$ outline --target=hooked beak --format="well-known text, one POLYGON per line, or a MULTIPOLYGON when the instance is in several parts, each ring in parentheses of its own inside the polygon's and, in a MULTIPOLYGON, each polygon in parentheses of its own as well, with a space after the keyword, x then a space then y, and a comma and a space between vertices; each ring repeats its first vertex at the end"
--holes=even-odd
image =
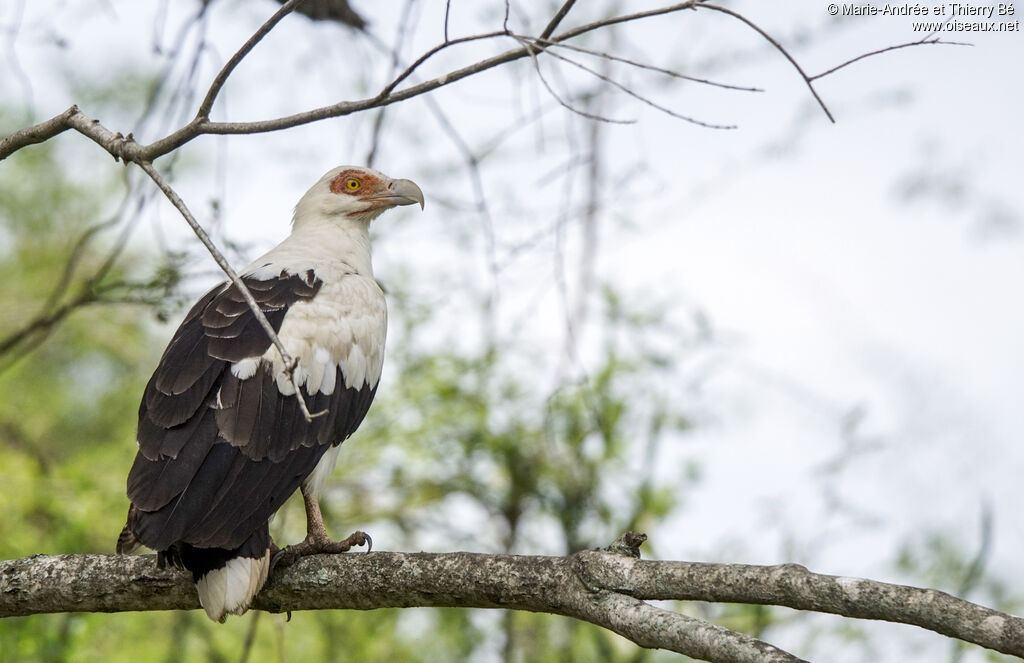
POLYGON ((424 197, 422 191, 413 181, 406 179, 397 179, 389 182, 386 192, 372 196, 370 200, 379 201, 388 205, 394 206, 409 205, 418 203, 424 209, 424 197))

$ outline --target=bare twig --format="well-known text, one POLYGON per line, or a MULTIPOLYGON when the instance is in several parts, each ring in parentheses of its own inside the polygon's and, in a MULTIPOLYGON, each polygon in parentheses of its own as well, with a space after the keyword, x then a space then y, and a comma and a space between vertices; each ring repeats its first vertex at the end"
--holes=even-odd
MULTIPOLYGON (((43 306, 43 310, 47 311, 53 308, 67 292, 80 263, 93 239, 103 231, 115 225, 121 220, 129 202, 134 194, 133 188, 129 182, 127 190, 114 214, 109 218, 92 225, 86 229, 76 241, 64 263, 60 276, 43 306)), ((108 257, 101 269, 94 273, 93 282, 102 276, 102 272, 109 270, 117 256, 123 248, 123 241, 108 257)), ((136 211, 141 210, 146 198, 141 196, 137 203, 136 211)))
POLYGON ((729 130, 736 129, 738 125, 726 125, 708 122, 683 115, 659 104, 606 75, 576 61, 549 50, 548 55, 580 69, 609 84, 630 96, 670 116, 705 128, 729 130))
POLYGON ((706 0, 688 0, 684 2, 654 9, 601 19, 572 29, 550 39, 555 42, 561 42, 598 29, 622 23, 660 16, 694 8, 702 4, 706 0))
MULTIPOLYGON (((401 60, 400 49, 405 40, 405 36, 408 29, 411 16, 411 11, 415 0, 407 0, 403 8, 394 40, 394 46, 389 49, 391 57, 391 71, 388 78, 393 78, 397 73, 401 60)), ((365 161, 367 166, 373 167, 379 145, 381 132, 387 107, 381 107, 378 111, 374 120, 371 138, 371 146, 365 161)))
MULTIPOLYGON (((181 25, 170 47, 166 52, 165 61, 161 72, 149 87, 145 104, 134 124, 134 131, 141 134, 145 132, 146 125, 156 109, 158 101, 164 88, 170 80, 179 56, 183 51, 188 36, 194 26, 199 26, 201 34, 205 34, 205 28, 209 14, 208 10, 212 4, 208 2, 200 2, 195 15, 181 25)), ((199 59, 203 51, 205 40, 201 35, 192 58, 192 63, 190 68, 191 78, 197 70, 199 59)), ((190 97, 188 93, 182 95, 171 93, 168 98, 183 105, 190 104, 190 100, 183 101, 178 97, 190 97)), ((158 18, 166 20, 165 7, 163 16, 158 18)), ((160 48, 154 42, 154 50, 160 48)), ((163 54, 163 49, 159 49, 159 53, 163 54)), ((155 34, 154 40, 158 39, 155 34)))
POLYGON ((298 364, 298 358, 292 357, 284 346, 273 327, 249 290, 237 273, 219 250, 179 196, 164 178, 147 161, 137 164, 147 173, 169 200, 178 210, 217 263, 242 295, 249 307, 277 350, 282 360, 289 383, 293 386, 301 410, 307 421, 311 421, 316 417, 326 414, 326 410, 311 414, 299 387, 294 378, 294 372, 298 364))
POLYGON ((444 20, 443 30, 444 42, 446 44, 449 40, 449 30, 448 30, 451 5, 451 0, 446 0, 444 20))
POLYGON ((446 38, 444 42, 428 50, 410 64, 406 69, 383 88, 376 98, 387 98, 398 85, 412 75, 415 70, 436 54, 452 46, 477 41, 486 40, 509 35, 509 31, 497 31, 453 39, 446 38))
MULTIPOLYGON (((126 225, 98 267, 78 284, 73 295, 67 299, 74 275, 86 251, 88 244, 102 231, 118 223, 126 212, 129 203, 136 193, 130 185, 118 208, 111 217, 88 228, 76 241, 64 263, 62 271, 40 311, 32 320, 0 340, 0 357, 18 348, 21 357, 44 341, 61 322, 79 308, 98 303, 137 303, 132 297, 104 298, 100 296, 109 292, 111 284, 101 285, 102 281, 109 275, 126 245, 134 226, 126 225)), ((134 209, 138 213, 151 196, 142 192, 138 197, 134 209)), ((16 357, 13 361, 0 365, 0 373, 14 365, 20 357, 16 357)))
POLYGON ((235 68, 241 61, 286 15, 290 13, 305 0, 289 0, 262 25, 225 64, 214 79, 209 88, 206 95, 197 112, 196 119, 203 120, 207 119, 218 94, 228 78, 235 68))
POLYGON ((481 220, 490 285, 490 292, 482 313, 484 317, 484 336, 489 348, 496 343, 497 334, 496 311, 499 305, 500 295, 500 271, 497 258, 497 244, 492 216, 485 191, 483 177, 480 171, 480 159, 474 152, 466 140, 452 122, 434 97, 428 96, 424 99, 443 130, 463 157, 472 186, 475 209, 481 220))
POLYGON ((830 121, 836 123, 830 111, 813 86, 813 79, 807 75, 799 64, 788 51, 788 50, 758 25, 741 14, 725 7, 704 3, 696 5, 702 9, 707 9, 720 12, 735 18, 752 28, 780 52, 791 64, 801 76, 811 93, 830 121))
POLYGON ((44 339, 54 327, 76 309, 97 301, 95 293, 84 289, 76 296, 62 305, 34 318, 29 323, 0 340, 0 356, 4 355, 27 340, 37 338, 44 339))
POLYGON ((239 658, 239 663, 248 663, 249 659, 254 644, 260 616, 264 613, 256 612, 249 617, 249 623, 246 632, 245 638, 243 642, 241 654, 239 658))
POLYGON ((20 0, 15 6, 11 20, 6 30, 8 34, 6 43, 9 67, 14 77, 21 86, 23 91, 23 106, 26 119, 30 120, 32 116, 33 100, 34 95, 32 81, 23 68, 18 56, 16 43, 21 29, 26 4, 26 0, 20 0))
POLYGON ((617 62, 623 63, 633 67, 663 74, 675 78, 715 87, 732 90, 748 92, 763 92, 763 88, 722 83, 681 73, 676 71, 655 66, 605 52, 585 48, 562 42, 554 42, 547 39, 538 38, 533 41, 546 46, 553 46, 570 50, 617 62))
POLYGON ((943 41, 938 38, 927 38, 921 40, 890 46, 857 56, 814 76, 810 76, 808 80, 813 81, 827 76, 843 68, 861 60, 874 56, 899 49, 925 45, 943 45, 966 46, 973 46, 973 44, 964 42, 955 42, 943 41))
POLYGON ((549 22, 538 38, 540 40, 545 40, 552 35, 554 31, 571 10, 577 0, 566 0, 549 22))
POLYGON ((597 121, 616 124, 634 124, 637 120, 625 119, 617 119, 595 114, 576 107, 561 97, 553 88, 544 75, 540 68, 539 61, 535 53, 535 49, 526 38, 519 38, 521 42, 526 46, 536 73, 538 78, 549 93, 561 106, 572 112, 585 118, 597 121))

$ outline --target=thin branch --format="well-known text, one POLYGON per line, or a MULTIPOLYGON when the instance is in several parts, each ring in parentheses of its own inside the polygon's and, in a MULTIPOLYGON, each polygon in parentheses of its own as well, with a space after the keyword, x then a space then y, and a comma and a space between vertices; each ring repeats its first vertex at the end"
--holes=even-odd
POLYGON ((980 528, 980 539, 977 551, 972 558, 957 588, 957 594, 965 596, 971 592, 983 577, 983 572, 991 554, 991 547, 993 535, 993 517, 991 505, 986 502, 982 505, 980 528))
MULTIPOLYGON (((95 302, 96 296, 94 292, 88 290, 84 290, 75 297, 58 307, 53 309, 42 315, 38 316, 29 323, 0 340, 0 357, 8 353, 28 339, 36 339, 43 340, 48 336, 55 326, 76 309, 95 302)), ((11 365, 0 367, 1 372, 11 365)), ((23 350, 20 354, 24 355, 23 350)))
POLYGON ((425 52, 381 90, 377 97, 382 99, 387 97, 400 83, 409 77, 412 73, 429 59, 438 53, 452 46, 470 42, 490 39, 509 35, 509 31, 496 31, 449 40, 446 36, 445 41, 425 52))
POLYGON ((11 21, 7 29, 8 36, 6 44, 10 70, 13 72, 13 76, 21 85, 23 92, 22 104, 26 120, 31 120, 32 115, 34 92, 31 78, 26 74, 18 56, 16 43, 23 23, 26 0, 20 0, 15 7, 11 21))
POLYGON ((247 287, 192 214, 183 201, 165 179, 147 161, 138 164, 150 177, 178 210, 217 263, 242 295, 249 307, 277 350, 284 365, 284 371, 294 390, 302 412, 307 421, 312 421, 316 417, 326 414, 326 410, 311 415, 299 386, 294 379, 294 372, 298 364, 298 359, 291 356, 281 341, 273 327, 247 287))
POLYGON ((830 111, 813 86, 813 79, 807 75, 799 64, 781 44, 754 22, 739 13, 727 8, 705 3, 701 3, 697 6, 702 9, 707 9, 720 12, 733 17, 739 20, 757 32, 774 47, 788 60, 801 76, 811 93, 830 121, 835 124, 835 120, 830 111))
POLYGON ((636 92, 608 76, 589 67, 557 53, 549 49, 548 55, 580 69, 609 84, 630 96, 672 117, 706 128, 727 130, 736 129, 738 125, 725 125, 707 122, 683 115, 659 104, 648 98, 636 92))
POLYGON ((827 76, 847 66, 864 59, 894 50, 916 46, 929 45, 973 46, 973 43, 943 41, 938 38, 927 39, 890 46, 857 56, 819 74, 809 77, 807 81, 813 81, 827 76))
POLYGON ((566 16, 572 8, 576 1, 577 0, 566 0, 549 22, 538 38, 540 40, 545 40, 552 35, 554 31, 566 16))
POLYGON ((263 613, 256 612, 250 616, 245 638, 243 642, 241 654, 239 658, 239 663, 248 663, 254 642, 260 617, 263 613))
MULTIPOLYGON (((201 2, 194 16, 183 23, 179 28, 172 45, 164 57, 164 64, 161 72, 149 87, 145 104, 142 111, 133 125, 136 132, 144 132, 146 125, 156 109, 156 105, 176 66, 178 58, 183 51, 187 39, 194 26, 200 26, 200 37, 194 54, 191 70, 195 71, 199 58, 204 48, 206 23, 209 15, 208 11, 211 6, 209 2, 201 2)), ((179 101, 178 94, 172 92, 168 98, 174 101, 179 101)), ((163 55, 164 51, 154 42, 154 50, 163 55)), ((154 34, 154 41, 158 37, 154 34)), ((165 15, 161 18, 166 19, 165 15)))
MULTIPOLYGON (((134 188, 129 178, 125 177, 126 185, 126 191, 117 209, 111 217, 90 226, 79 236, 65 260, 61 274, 42 307, 43 311, 50 311, 67 294, 69 287, 90 243, 103 231, 115 225, 122 220, 128 205, 135 192, 134 188)), ((97 271, 89 281, 97 281, 96 275, 109 270, 117 256, 123 248, 123 243, 119 243, 105 261, 102 269, 97 271)), ((146 200, 144 196, 139 198, 136 208, 136 212, 140 212, 146 200)))
POLYGON ((217 74, 197 112, 196 119, 201 120, 207 119, 217 96, 228 78, 235 68, 249 53, 286 15, 290 13, 305 0, 290 0, 283 5, 258 29, 228 61, 217 74))
POLYGON ((655 66, 605 52, 585 48, 562 42, 554 42, 550 40, 537 38, 533 40, 540 44, 562 48, 625 64, 640 69, 657 72, 674 78, 725 89, 748 92, 764 92, 764 89, 750 86, 742 86, 723 83, 684 74, 676 71, 655 66))
POLYGON ((449 20, 451 4, 451 0, 446 0, 443 31, 444 39, 444 43, 448 43, 449 39, 449 20))
MULTIPOLYGON (((106 291, 100 284, 113 268, 125 247, 133 226, 127 224, 100 265, 78 285, 77 292, 62 304, 57 306, 68 294, 76 270, 85 254, 88 245, 98 233, 118 223, 126 213, 130 201, 137 193, 131 183, 117 210, 111 217, 88 228, 76 241, 66 260, 61 274, 38 315, 22 327, 0 340, 0 357, 18 347, 22 357, 48 338, 57 325, 78 308, 101 302, 126 303, 128 298, 112 300, 99 298, 106 291)), ((138 197, 134 210, 139 212, 151 196, 142 192, 138 197)), ((11 362, 0 365, 0 374, 18 362, 16 358, 11 362)))
POLYGON ((651 10, 616 16, 603 19, 569 30, 551 39, 551 41, 560 42, 576 37, 594 30, 622 23, 660 16, 688 9, 694 9, 707 0, 688 0, 688 1, 651 10))
POLYGON ((427 95, 424 100, 434 115, 442 129, 462 155, 467 167, 467 171, 472 187, 475 210, 482 222, 486 259, 490 282, 489 293, 482 313, 484 317, 484 336, 487 347, 492 348, 496 341, 497 333, 496 312, 499 306, 500 296, 500 271, 497 258, 497 243, 492 215, 485 191, 483 177, 480 171, 480 157, 474 153, 469 144, 448 117, 434 96, 427 95))
POLYGON ((549 93, 559 104, 568 110, 576 114, 591 120, 616 124, 634 124, 636 120, 610 118, 585 111, 574 106, 565 100, 555 91, 542 72, 534 49, 526 39, 519 38, 521 42, 525 45, 528 51, 533 65, 538 78, 549 93))
MULTIPOLYGON (((391 70, 389 77, 395 76, 401 63, 400 49, 405 40, 405 36, 408 29, 413 5, 416 0, 406 0, 400 18, 394 41, 394 47, 386 49, 390 52, 391 60, 391 70)), ((374 119, 371 137, 371 146, 365 160, 366 165, 372 167, 376 157, 385 115, 387 108, 382 106, 378 111, 374 119)))

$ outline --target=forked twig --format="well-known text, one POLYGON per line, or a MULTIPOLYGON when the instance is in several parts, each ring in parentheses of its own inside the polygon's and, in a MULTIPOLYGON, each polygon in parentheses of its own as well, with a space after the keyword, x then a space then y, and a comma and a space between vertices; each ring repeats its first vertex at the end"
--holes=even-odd
POLYGON ((887 47, 859 55, 816 75, 809 77, 810 82, 827 76, 847 66, 864 59, 887 52, 904 48, 925 45, 943 45, 966 46, 972 46, 975 44, 964 42, 957 42, 943 41, 938 38, 927 38, 917 41, 904 43, 887 47))
POLYGON ((826 105, 813 86, 813 78, 808 76, 793 56, 773 37, 754 22, 737 12, 727 8, 702 2, 695 6, 700 9, 707 9, 720 12, 733 17, 747 25, 758 33, 781 53, 791 64, 801 76, 811 93, 830 121, 835 124, 835 119, 826 105))
POLYGON ((606 75, 578 62, 550 50, 546 53, 552 57, 567 63, 584 71, 618 89, 628 95, 670 116, 702 127, 714 129, 736 129, 738 125, 725 125, 707 122, 683 115, 659 104, 606 75))
POLYGON ((609 53, 581 47, 563 42, 556 42, 542 38, 535 38, 534 41, 545 46, 553 46, 625 64, 637 68, 663 74, 671 77, 720 88, 748 92, 764 92, 764 88, 723 83, 685 74, 669 69, 659 67, 609 53))
POLYGON ((535 52, 537 49, 532 45, 528 39, 513 35, 518 41, 523 44, 527 51, 534 67, 536 74, 543 85, 555 100, 566 109, 576 114, 588 119, 615 124, 634 124, 637 120, 627 119, 618 119, 594 114, 574 106, 560 96, 553 88, 544 75, 540 68, 539 61, 535 52))

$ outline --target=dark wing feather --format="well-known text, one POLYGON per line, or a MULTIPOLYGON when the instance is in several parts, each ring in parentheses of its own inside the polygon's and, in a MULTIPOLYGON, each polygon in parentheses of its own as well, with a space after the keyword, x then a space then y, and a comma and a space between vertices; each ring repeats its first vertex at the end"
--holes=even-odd
MULTIPOLYGON (((357 428, 371 403, 376 388, 346 389, 340 368, 336 368, 336 389, 331 395, 303 393, 311 411, 327 410, 327 414, 307 423, 294 396, 282 396, 268 366, 261 365, 250 379, 239 379, 230 370, 231 362, 261 356, 271 344, 236 287, 224 284, 210 291, 193 307, 171 341, 142 399, 138 432, 140 450, 128 479, 129 496, 136 508, 132 509, 127 527, 148 547, 163 551, 177 544, 234 549, 248 540, 287 499, 314 468, 330 444, 339 444, 357 428)), ((290 305, 316 296, 321 284, 312 271, 265 280, 244 279, 274 328, 279 329, 290 305)))
POLYGON ((164 439, 167 445, 179 445, 174 454, 154 459, 147 458, 140 450, 128 477, 127 492, 131 502, 144 511, 151 511, 164 507, 184 491, 203 463, 217 437, 216 423, 212 410, 206 410, 202 416, 197 416, 174 432, 177 436, 164 439))

